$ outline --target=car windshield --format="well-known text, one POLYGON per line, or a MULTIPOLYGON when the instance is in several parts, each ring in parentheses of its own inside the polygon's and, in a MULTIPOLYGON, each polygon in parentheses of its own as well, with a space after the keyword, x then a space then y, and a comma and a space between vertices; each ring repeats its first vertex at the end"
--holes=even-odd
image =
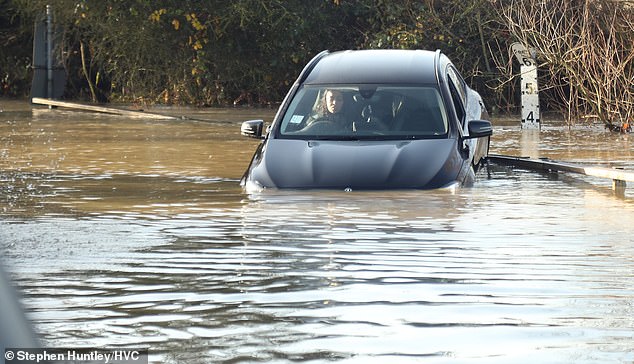
POLYGON ((446 137, 448 132, 448 121, 442 99, 437 88, 430 86, 346 85, 302 86, 296 94, 284 115, 278 134, 281 138, 354 139, 400 139, 439 138, 446 137))

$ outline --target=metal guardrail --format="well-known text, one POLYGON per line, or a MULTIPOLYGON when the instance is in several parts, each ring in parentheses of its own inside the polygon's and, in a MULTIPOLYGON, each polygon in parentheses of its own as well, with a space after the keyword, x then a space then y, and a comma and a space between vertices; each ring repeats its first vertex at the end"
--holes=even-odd
POLYGON ((626 187, 626 182, 634 182, 634 172, 616 169, 590 166, 585 166, 573 163, 556 161, 548 159, 534 159, 523 157, 516 157, 492 154, 487 156, 487 160, 498 164, 511 165, 534 170, 545 171, 559 171, 575 173, 602 178, 612 179, 613 183, 613 189, 618 193, 623 193, 626 187))
POLYGON ((33 97, 31 101, 34 104, 53 106, 85 111, 90 111, 94 112, 118 115, 136 118, 142 118, 166 120, 177 119, 176 117, 140 111, 127 110, 108 107, 67 102, 41 98, 33 97))

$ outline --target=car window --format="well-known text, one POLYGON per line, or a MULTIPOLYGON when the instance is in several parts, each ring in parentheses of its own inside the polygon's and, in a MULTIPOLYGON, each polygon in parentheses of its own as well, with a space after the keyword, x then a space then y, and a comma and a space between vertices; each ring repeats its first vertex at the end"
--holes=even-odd
POLYGON ((466 91, 466 85, 463 80, 459 75, 452 67, 449 67, 447 71, 447 77, 450 91, 456 114, 457 117, 462 126, 465 120, 466 91))
POLYGON ((461 98, 462 102, 466 104, 467 91, 466 90, 466 84, 464 80, 460 75, 456 69, 450 66, 447 70, 448 77, 452 82, 456 88, 456 90, 461 98))
POLYGON ((361 139, 365 138, 378 139, 438 138, 447 136, 448 128, 447 117, 440 93, 435 86, 343 85, 321 85, 319 86, 303 86, 296 94, 285 113, 279 128, 278 136, 288 138, 349 139, 347 138, 361 139))

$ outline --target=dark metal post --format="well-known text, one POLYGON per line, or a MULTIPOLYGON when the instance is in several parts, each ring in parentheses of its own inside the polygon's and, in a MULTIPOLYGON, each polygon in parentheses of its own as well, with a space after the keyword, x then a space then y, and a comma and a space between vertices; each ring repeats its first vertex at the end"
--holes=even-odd
MULTIPOLYGON (((46 45, 47 73, 47 98, 53 98, 53 68, 52 45, 53 40, 52 17, 52 9, 51 5, 46 5, 47 28, 46 45)), ((49 108, 53 108, 50 105, 49 108)))

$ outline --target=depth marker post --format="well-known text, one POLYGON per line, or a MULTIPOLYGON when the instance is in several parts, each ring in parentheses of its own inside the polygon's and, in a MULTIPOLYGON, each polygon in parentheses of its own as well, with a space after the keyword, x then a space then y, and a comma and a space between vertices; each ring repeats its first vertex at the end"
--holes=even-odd
POLYGON ((521 120, 522 128, 531 129, 541 129, 539 105, 539 91, 537 79, 537 69, 536 56, 534 50, 527 49, 523 44, 516 42, 511 45, 511 50, 514 55, 520 64, 521 88, 521 101, 522 105, 521 120))

